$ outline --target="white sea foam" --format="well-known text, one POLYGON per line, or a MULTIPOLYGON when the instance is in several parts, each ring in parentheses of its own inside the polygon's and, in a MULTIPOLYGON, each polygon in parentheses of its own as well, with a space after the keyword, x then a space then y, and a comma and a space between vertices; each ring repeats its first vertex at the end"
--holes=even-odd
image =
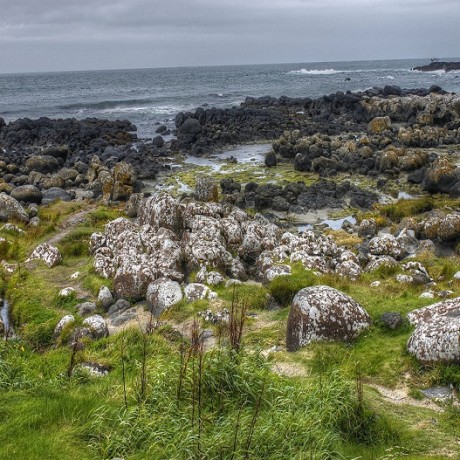
POLYGON ((288 74, 303 75, 330 75, 340 73, 344 72, 333 69, 321 69, 323 70, 318 69, 308 70, 304 68, 303 68, 299 70, 292 70, 288 72, 288 74))
POLYGON ((390 75, 387 75, 385 78, 389 80, 394 80, 395 77, 390 75))

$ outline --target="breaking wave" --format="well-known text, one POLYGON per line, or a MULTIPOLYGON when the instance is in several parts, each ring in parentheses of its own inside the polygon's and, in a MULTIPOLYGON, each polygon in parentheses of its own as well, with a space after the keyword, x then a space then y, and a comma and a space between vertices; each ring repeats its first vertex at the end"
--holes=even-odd
POLYGON ((303 68, 299 70, 292 70, 288 72, 288 74, 301 75, 330 75, 334 74, 343 73, 343 71, 339 71, 334 69, 324 69, 322 70, 318 69, 308 70, 304 68, 303 68))

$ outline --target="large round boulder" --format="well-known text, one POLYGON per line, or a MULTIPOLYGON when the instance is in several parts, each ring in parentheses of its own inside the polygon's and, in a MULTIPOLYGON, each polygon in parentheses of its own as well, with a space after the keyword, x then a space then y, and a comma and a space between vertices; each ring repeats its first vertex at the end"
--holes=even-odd
POLYGON ((179 130, 180 134, 187 135, 196 135, 202 132, 202 127, 200 123, 197 119, 193 118, 189 118, 184 121, 184 123, 180 126, 179 130))
POLYGON ((439 362, 460 364, 460 297, 443 301, 414 311, 408 314, 409 322, 417 327, 409 339, 407 345, 408 352, 413 355, 422 363, 432 363, 439 362))
POLYGON ((57 159, 52 156, 46 155, 33 155, 27 159, 25 165, 28 172, 35 171, 45 174, 54 172, 59 169, 59 163, 57 159))
POLYGON ((312 342, 321 341, 348 341, 357 337, 362 331, 370 326, 371 318, 359 304, 347 295, 331 287, 322 285, 305 288, 299 291, 294 298, 288 319, 287 327, 286 346, 287 350, 294 351, 312 342))
POLYGON ((42 202, 43 194, 38 188, 33 185, 24 185, 17 187, 11 192, 11 196, 17 200, 21 202, 28 203, 26 204, 33 203, 39 204, 42 202))

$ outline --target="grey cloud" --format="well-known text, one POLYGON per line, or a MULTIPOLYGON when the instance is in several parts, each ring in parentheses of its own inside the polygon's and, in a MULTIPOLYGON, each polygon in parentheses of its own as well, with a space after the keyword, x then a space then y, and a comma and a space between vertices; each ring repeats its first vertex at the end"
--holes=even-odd
POLYGON ((77 2, 65 0, 0 0, 0 71, 29 70, 142 66, 197 65, 232 63, 248 63, 343 59, 373 59, 456 54, 460 36, 458 22, 460 15, 458 0, 352 0, 161 0, 81 0, 77 2))

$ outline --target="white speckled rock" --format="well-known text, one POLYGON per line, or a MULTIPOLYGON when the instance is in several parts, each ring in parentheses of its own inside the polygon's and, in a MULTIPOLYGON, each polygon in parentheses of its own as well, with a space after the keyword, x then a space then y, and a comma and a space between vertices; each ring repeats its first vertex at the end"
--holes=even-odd
POLYGON ((348 278, 352 280, 356 280, 362 274, 362 270, 358 263, 350 260, 339 263, 336 267, 335 270, 338 275, 348 278))
POLYGON ((371 283, 370 286, 372 288, 377 288, 381 286, 381 281, 375 281, 371 283))
POLYGON ((225 279, 219 272, 215 271, 211 271, 207 274, 206 283, 212 286, 217 286, 224 283, 225 279))
POLYGON ((144 225, 147 224, 155 228, 159 228, 161 227, 175 231, 179 230, 182 226, 182 216, 183 208, 173 197, 166 193, 160 191, 160 193, 153 195, 146 200, 140 203, 138 210, 138 220, 140 225, 144 225))
POLYGON ((114 302, 114 299, 110 290, 107 286, 101 286, 101 287, 98 293, 97 301, 104 309, 108 309, 114 302))
POLYGON ((63 289, 58 293, 59 297, 68 297, 73 294, 75 293, 75 289, 72 287, 67 287, 63 289))
POLYGON ((383 235, 372 238, 369 243, 369 252, 373 255, 386 255, 394 258, 398 260, 405 254, 401 246, 397 240, 393 235, 389 234, 383 234, 383 235))
POLYGON ((358 303, 342 292, 328 286, 313 286, 299 291, 294 298, 288 319, 287 327, 286 346, 289 351, 293 351, 312 342, 337 340, 344 341, 351 340, 358 336, 360 332, 369 327, 371 323, 371 319, 367 313, 358 303))
POLYGON ((43 243, 35 248, 33 252, 26 262, 34 260, 42 260, 47 267, 51 268, 57 265, 62 261, 62 257, 60 251, 55 247, 47 243, 43 243))
POLYGON ((93 338, 98 339, 106 337, 109 335, 108 327, 104 319, 101 315, 96 314, 88 317, 84 320, 82 324, 90 329, 93 338))
POLYGON ((274 265, 270 266, 266 269, 262 278, 264 281, 269 282, 273 281, 276 278, 280 276, 284 276, 292 274, 291 273, 291 267, 287 265, 274 265))
POLYGON ((413 282, 414 281, 412 276, 411 275, 399 274, 395 278, 397 282, 403 284, 412 284, 413 282))
POLYGON ((165 278, 159 278, 148 285, 146 299, 154 315, 158 316, 165 310, 181 301, 183 296, 179 283, 165 278))
POLYGON ((396 267, 398 264, 396 260, 392 257, 388 256, 372 256, 365 268, 365 272, 372 272, 382 267, 393 268, 391 267, 396 267))
POLYGON ((199 300, 206 299, 210 291, 208 287, 203 284, 197 283, 190 283, 185 287, 184 292, 187 301, 194 301, 199 300))
POLYGON ((75 320, 74 316, 69 314, 69 315, 64 316, 57 324, 54 330, 54 336, 57 337, 60 335, 67 324, 75 322, 75 320))
POLYGON ((458 280, 460 280, 460 271, 458 271, 454 274, 453 279, 458 280))
POLYGON ((450 363, 460 363, 460 297, 452 299, 447 300, 413 311, 408 314, 408 318, 411 324, 416 326, 415 331, 409 339, 406 350, 423 363, 441 362, 450 363))

